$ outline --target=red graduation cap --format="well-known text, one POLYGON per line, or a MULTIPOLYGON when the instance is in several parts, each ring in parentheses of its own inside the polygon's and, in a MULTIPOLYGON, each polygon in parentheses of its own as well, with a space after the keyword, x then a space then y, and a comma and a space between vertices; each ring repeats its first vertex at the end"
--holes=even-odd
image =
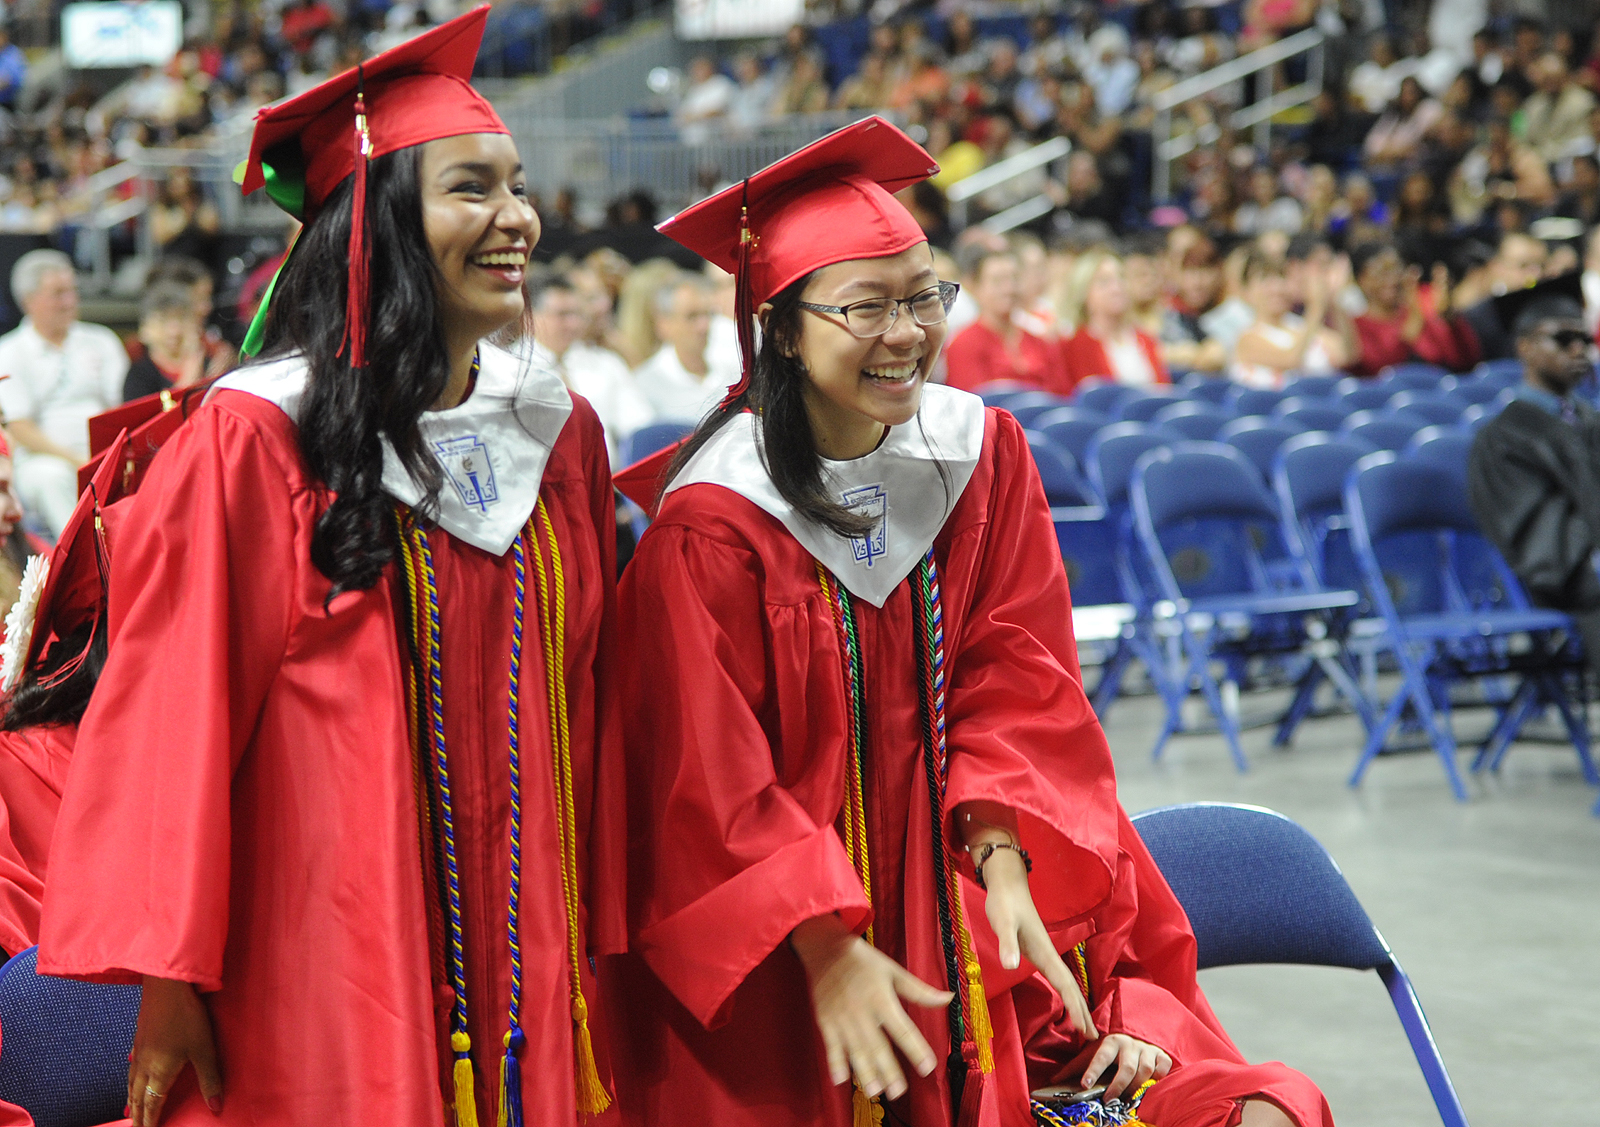
MULTIPOLYGON (((258 111, 249 157, 242 167, 241 188, 247 194, 265 186, 274 202, 295 217, 309 222, 344 179, 355 173, 346 332, 353 367, 364 366, 368 252, 365 228, 366 169, 368 160, 436 139, 467 134, 509 132, 491 105, 471 87, 470 80, 489 11, 487 3, 419 35, 291 99, 258 111)), ((251 336, 259 348, 259 334, 253 325, 251 336)))
POLYGON ((926 240, 925 233, 893 193, 939 172, 938 165, 923 148, 886 120, 874 115, 830 134, 664 222, 658 230, 735 275, 737 320, 744 370, 729 399, 745 390, 754 356, 753 321, 755 309, 795 281, 824 266, 853 259, 888 257, 926 240))
POLYGON ((133 400, 91 418, 89 424, 91 458, 79 471, 78 492, 83 493, 104 463, 111 440, 126 431, 129 437, 120 454, 123 469, 117 480, 118 489, 125 495, 135 492, 151 460, 165 442, 202 404, 214 378, 180 390, 165 391, 133 400))
MULTIPOLYGON (((124 430, 106 450, 100 466, 67 521, 49 559, 49 568, 36 609, 27 654, 20 654, 22 670, 31 667, 40 659, 50 639, 62 637, 104 613, 109 573, 109 538, 119 513, 108 521, 107 510, 124 495, 118 472, 129 435, 124 430)), ((77 662, 56 674, 65 677, 77 662)))

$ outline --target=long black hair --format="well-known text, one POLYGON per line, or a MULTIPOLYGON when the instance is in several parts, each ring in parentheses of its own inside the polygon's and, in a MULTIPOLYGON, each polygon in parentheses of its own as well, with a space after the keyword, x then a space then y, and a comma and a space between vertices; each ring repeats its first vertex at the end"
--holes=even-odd
POLYGON ((92 622, 81 625, 52 644, 38 663, 25 671, 5 706, 4 716, 0 721, 0 730, 13 731, 38 725, 76 723, 80 721, 106 661, 107 646, 105 614, 101 614, 92 622), (81 654, 83 658, 74 670, 62 679, 54 680, 59 672, 81 654))
POLYGON ((332 583, 330 595, 372 587, 396 552, 389 503, 382 489, 383 453, 380 437, 386 437, 424 497, 414 511, 425 524, 436 519, 443 478, 437 461, 428 455, 417 425, 421 415, 446 391, 450 363, 438 319, 434 264, 422 226, 419 145, 371 160, 366 205, 370 254, 370 288, 365 369, 352 369, 344 343, 353 177, 338 186, 302 233, 273 294, 263 356, 303 355, 310 373, 299 416, 299 445, 311 474, 337 495, 313 530, 311 561, 332 583))
POLYGON ((823 478, 821 461, 803 398, 807 371, 799 355, 801 296, 814 275, 807 274, 771 299, 748 388, 733 400, 713 410, 699 425, 675 458, 667 476, 668 481, 729 421, 748 408, 756 413, 762 437, 762 456, 772 481, 783 497, 800 515, 844 537, 864 535, 874 527, 877 519, 849 510, 828 491, 823 478))

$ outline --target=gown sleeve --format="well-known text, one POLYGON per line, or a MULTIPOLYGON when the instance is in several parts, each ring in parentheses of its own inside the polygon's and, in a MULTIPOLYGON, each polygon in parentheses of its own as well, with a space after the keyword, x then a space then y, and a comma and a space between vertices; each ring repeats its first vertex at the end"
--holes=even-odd
POLYGON ((670 849, 630 857, 632 948, 697 1019, 710 1028, 721 1022, 728 999, 745 978, 805 920, 837 911, 848 928, 864 930, 871 908, 832 823, 821 824, 777 778, 774 746, 757 713, 775 675, 767 667, 759 559, 755 553, 673 525, 659 523, 643 541, 621 584, 620 627, 629 647, 624 695, 630 747, 650 749, 631 758, 629 824, 633 842, 671 842, 670 849))
POLYGON ((994 801, 1017 812, 1021 840, 1034 862, 1030 885, 1043 922, 1051 928, 1091 912, 1109 896, 1117 849, 1117 798, 1109 747, 1083 690, 1074 637, 1068 584, 1044 493, 1019 425, 1009 415, 992 412, 990 438, 997 444, 988 522, 975 552, 971 601, 957 635, 949 639, 947 713, 949 763, 946 810, 950 848, 970 867, 952 816, 958 803, 976 800, 994 801))
POLYGON ((194 416, 156 460, 124 523, 111 573, 108 659, 82 723, 54 839, 42 926, 40 972, 97 981, 136 982, 142 974, 187 981, 205 990, 220 989, 229 918, 231 780, 287 646, 296 560, 309 558, 308 546, 297 543, 288 443, 269 443, 251 417, 215 404, 194 416))

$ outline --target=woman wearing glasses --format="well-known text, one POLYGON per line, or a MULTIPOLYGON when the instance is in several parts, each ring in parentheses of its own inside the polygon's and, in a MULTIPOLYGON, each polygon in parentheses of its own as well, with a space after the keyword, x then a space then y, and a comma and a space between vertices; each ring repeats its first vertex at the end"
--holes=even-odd
MULTIPOLYGON (((744 340, 745 375, 666 468, 641 466, 618 480, 659 511, 624 577, 621 598, 623 690, 630 702, 630 953, 610 969, 618 997, 619 1071, 635 1079, 619 1096, 625 1120, 653 1125, 1031 1124, 1030 1083, 1093 1067, 1128 1103, 1172 1063, 1164 1049, 1123 1022, 1109 977, 1122 956, 1083 955, 1099 913, 1125 910, 1136 899, 1120 810, 1107 745, 1081 688, 1065 578, 1042 490, 1019 425, 971 395, 929 383, 956 287, 937 278, 925 236, 891 193, 937 171, 925 152, 882 119, 870 118, 822 140, 668 222, 662 231, 736 274, 741 331, 759 321, 761 341, 744 340), (1028 1036, 1049 1048, 1044 1064, 1029 1060, 1028 1036)), ((1149 932, 1166 938, 1184 929, 1168 891, 1149 932)), ((1224 1045, 1196 1013, 1168 993, 1168 1008, 1224 1045)))

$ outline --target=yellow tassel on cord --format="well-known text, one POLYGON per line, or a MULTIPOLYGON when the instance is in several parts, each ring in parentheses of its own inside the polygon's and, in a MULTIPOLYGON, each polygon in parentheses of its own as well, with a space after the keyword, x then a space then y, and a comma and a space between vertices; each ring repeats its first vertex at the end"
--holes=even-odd
MULTIPOLYGON (((508 1071, 507 1057, 502 1056, 501 1063, 501 1071, 497 1119, 496 1118, 497 1127, 508 1127, 507 1075, 508 1071)), ((511 1039, 511 1034, 508 1030, 504 1037, 504 1043, 508 1049, 511 1039)))
POLYGON ((858 1084, 854 1086, 852 1098, 852 1127, 881 1127, 884 1115, 884 1110, 877 1100, 867 1095, 858 1084))
POLYGON ((980 1071, 986 1074, 994 1072, 994 1061, 992 1053, 992 1026, 980 966, 976 958, 969 952, 965 967, 968 983, 973 1037, 978 1051, 980 1071))
POLYGON ((577 991, 573 1003, 573 1016, 576 1024, 575 1035, 575 1048, 577 1056, 576 1095, 577 1110, 583 1114, 594 1115, 609 1109, 611 1102, 609 1095, 600 1079, 587 1020, 588 1016, 587 1004, 582 993, 577 991))
POLYGON ((469 1054, 471 1044, 469 1035, 464 1032, 452 1033, 451 1044, 456 1057, 453 1073, 455 1098, 456 1127, 478 1127, 472 1066, 469 1054))

